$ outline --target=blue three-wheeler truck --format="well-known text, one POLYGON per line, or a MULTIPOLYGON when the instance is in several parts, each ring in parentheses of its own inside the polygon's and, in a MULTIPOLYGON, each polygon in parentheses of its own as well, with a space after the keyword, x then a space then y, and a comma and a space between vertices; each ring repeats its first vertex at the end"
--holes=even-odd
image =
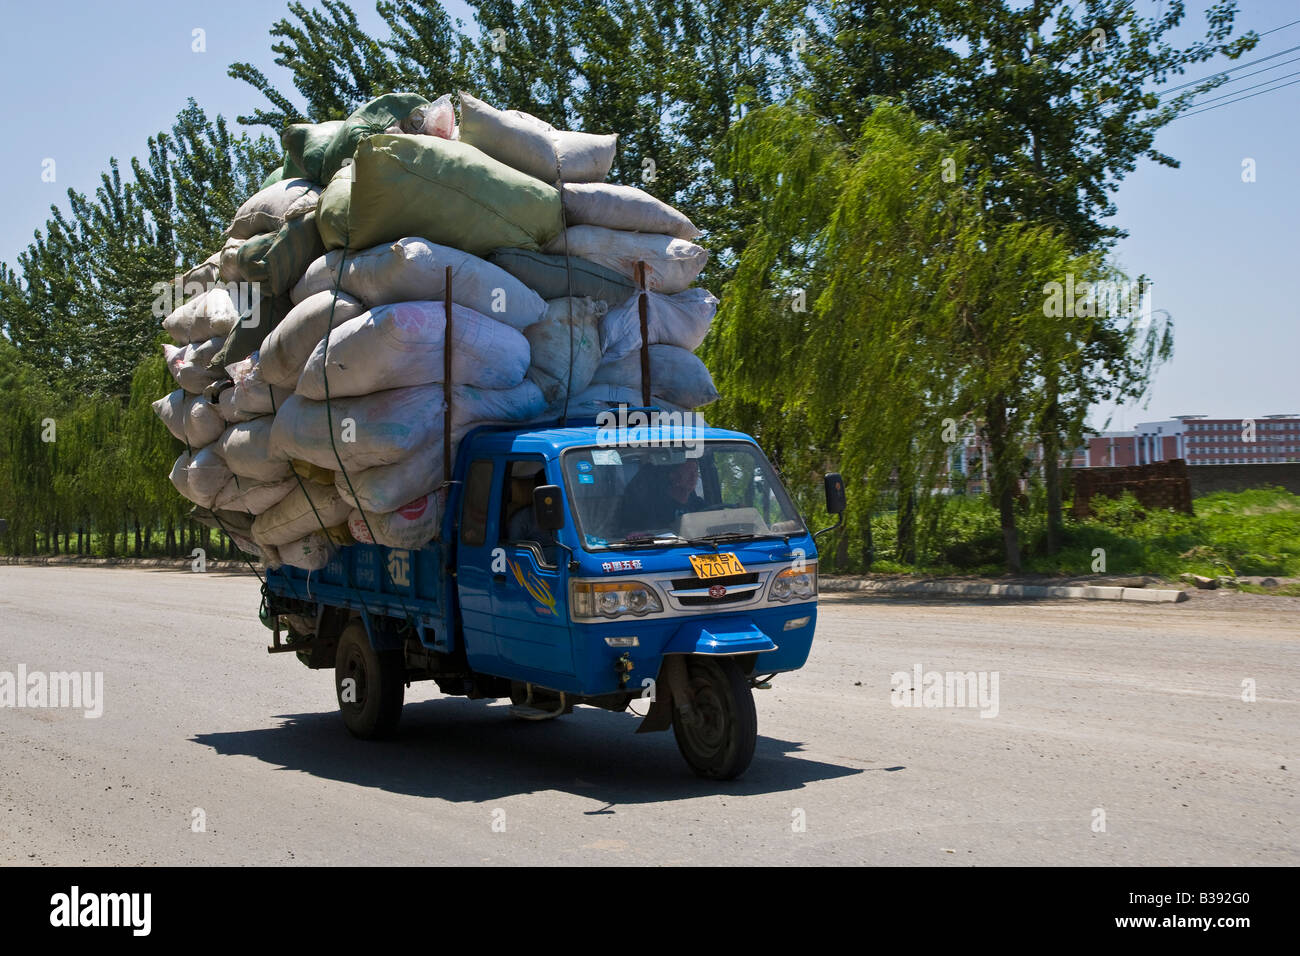
MULTIPOLYGON (((408 683, 431 678, 442 693, 480 699, 511 698, 515 716, 542 720, 568 713, 579 703, 622 712, 638 697, 650 702, 638 732, 673 729, 682 755, 698 775, 719 779, 736 778, 751 762, 757 735, 752 689, 806 663, 816 623, 817 561, 814 538, 761 449, 747 435, 722 429, 673 425, 608 428, 589 424, 475 429, 458 449, 438 538, 417 551, 358 544, 341 548, 323 570, 311 573, 287 566, 267 573, 264 619, 276 632, 271 650, 293 652, 310 668, 334 668, 339 705, 348 730, 362 738, 382 737, 396 728, 408 683)), ((828 511, 842 518, 845 490, 838 474, 825 478, 828 511)))

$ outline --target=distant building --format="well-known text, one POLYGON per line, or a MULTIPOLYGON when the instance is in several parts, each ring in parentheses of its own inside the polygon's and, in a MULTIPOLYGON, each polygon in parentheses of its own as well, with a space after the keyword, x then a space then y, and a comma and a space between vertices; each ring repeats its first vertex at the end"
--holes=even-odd
POLYGON ((1181 458, 1190 466, 1220 464, 1246 464, 1300 461, 1300 415, 1268 415, 1255 419, 1210 418, 1203 415, 1179 415, 1168 421, 1141 423, 1134 430, 1111 432, 1089 437, 1081 457, 1076 453, 1073 467, 1097 467, 1136 465, 1181 458))

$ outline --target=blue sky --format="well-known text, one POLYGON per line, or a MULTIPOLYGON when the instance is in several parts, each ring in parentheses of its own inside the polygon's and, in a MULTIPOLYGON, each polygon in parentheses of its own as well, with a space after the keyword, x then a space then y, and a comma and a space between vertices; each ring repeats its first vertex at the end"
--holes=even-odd
MULTIPOLYGON (((1183 413, 1244 417, 1300 411, 1300 296, 1294 291, 1300 272, 1300 88, 1299 84, 1173 122, 1158 137, 1156 146, 1183 163, 1176 171, 1143 160, 1119 189, 1117 223, 1132 234, 1118 246, 1116 259, 1130 274, 1145 273, 1154 280, 1154 307, 1170 310, 1175 322, 1175 356, 1156 377, 1148 408, 1097 409, 1095 425, 1113 412, 1112 429, 1183 413), (1242 182, 1242 161, 1255 160, 1255 182, 1242 182)), ((50 203, 65 203, 66 189, 93 190, 109 158, 144 154, 146 137, 169 126, 188 96, 231 119, 262 104, 255 90, 226 76, 227 64, 244 59, 254 63, 283 88, 289 85, 284 71, 274 65, 267 30, 287 6, 273 0, 69 2, 19 3, 3 0, 0 40, 0 88, 10 93, 9 135, 0 159, 0 260, 12 262, 46 220, 50 203), (56 182, 42 182, 43 162, 54 159, 56 182), (194 29, 204 29, 205 52, 192 51, 194 29)), ((1244 0, 1238 20, 1239 28, 1265 31, 1300 18, 1298 0, 1244 0)), ((1300 44, 1300 23, 1267 36, 1242 60, 1253 60, 1300 44)), ((1215 91, 1216 96, 1297 71, 1292 63, 1215 91)), ((371 3, 357 3, 358 18, 374 34, 386 32, 371 3)), ((473 27, 468 8, 459 0, 451 0, 447 10, 473 27)), ((1218 65, 1190 68, 1186 80, 1211 74, 1218 65)), ((1300 56, 1299 50, 1241 73, 1300 56)), ((1186 34, 1193 33, 1201 18, 1193 13, 1186 34)), ((1137 0, 1152 9, 1159 0, 1137 0)))

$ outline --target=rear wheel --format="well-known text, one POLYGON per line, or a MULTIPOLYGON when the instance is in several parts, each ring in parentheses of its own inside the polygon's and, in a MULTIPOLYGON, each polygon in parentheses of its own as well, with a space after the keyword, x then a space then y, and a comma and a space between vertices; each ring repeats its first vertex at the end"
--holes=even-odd
POLYGON ((405 670, 404 656, 402 650, 374 651, 361 621, 354 621, 345 628, 339 638, 335 661, 336 692, 345 725, 353 735, 363 739, 377 739, 391 735, 399 721, 404 698, 405 670))
POLYGON ((694 698, 689 717, 675 703, 673 715, 673 728, 680 752, 695 772, 705 778, 727 780, 740 776, 751 762, 756 742, 756 713, 749 683, 733 659, 691 656, 686 659, 687 676, 694 698))

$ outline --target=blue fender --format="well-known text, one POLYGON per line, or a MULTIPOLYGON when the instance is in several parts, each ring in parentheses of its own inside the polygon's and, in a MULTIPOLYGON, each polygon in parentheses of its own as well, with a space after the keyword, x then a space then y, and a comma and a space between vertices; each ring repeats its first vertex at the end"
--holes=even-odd
POLYGON ((732 616, 730 617, 697 619, 684 621, 664 647, 663 653, 699 654, 720 656, 744 654, 777 650, 777 645, 746 616, 732 616))
POLYGON ((369 611, 363 608, 358 613, 366 632, 371 647, 376 651, 401 650, 404 642, 395 634, 391 628, 381 628, 376 626, 369 611))

